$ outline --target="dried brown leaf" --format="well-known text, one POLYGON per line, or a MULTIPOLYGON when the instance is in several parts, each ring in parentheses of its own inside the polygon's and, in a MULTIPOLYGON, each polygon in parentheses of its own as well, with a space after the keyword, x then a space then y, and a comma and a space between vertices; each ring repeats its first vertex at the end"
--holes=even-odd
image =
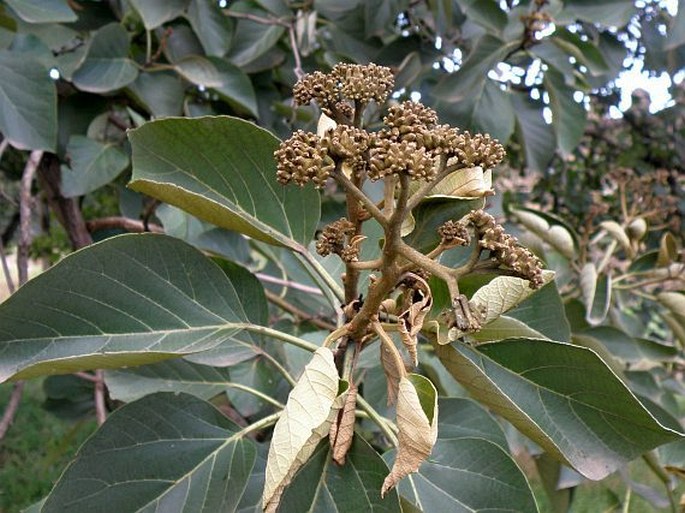
POLYGON ((406 375, 405 365, 396 346, 390 337, 383 329, 380 325, 376 325, 376 331, 380 337, 381 343, 380 354, 381 362, 387 381, 387 387, 388 405, 394 404, 397 398, 398 389, 401 378, 406 375))
POLYGON ((402 342, 409 354, 412 368, 418 364, 417 343, 418 345, 418 335, 422 328, 426 317, 430 310, 432 305, 432 296, 430 288, 425 280, 418 276, 411 274, 412 287, 405 291, 405 301, 404 310, 399 316, 398 328, 402 342))
POLYGON ((399 445, 397 455, 391 471, 384 481, 381 492, 382 497, 390 490, 403 478, 413 472, 417 471, 422 462, 428 458, 437 439, 437 419, 438 415, 437 392, 431 382, 425 376, 411 375, 401 378, 397 403, 397 423, 399 430, 399 445))
POLYGON ((331 425, 329 436, 330 445, 332 450, 332 458, 337 464, 342 465, 345 463, 346 454, 351 446, 354 435, 355 416, 357 392, 357 387, 353 384, 349 390, 342 409, 338 414, 338 418, 331 425))

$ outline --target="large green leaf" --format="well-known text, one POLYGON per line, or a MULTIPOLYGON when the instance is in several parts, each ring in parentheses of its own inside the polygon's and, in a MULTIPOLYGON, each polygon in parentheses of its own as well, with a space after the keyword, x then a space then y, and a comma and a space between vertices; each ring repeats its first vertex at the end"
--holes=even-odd
POLYGON ((129 133, 133 154, 133 175, 130 187, 179 207, 200 218, 222 227, 238 231, 260 240, 289 247, 301 251, 311 239, 320 216, 320 201, 318 192, 310 188, 284 187, 276 181, 273 153, 279 141, 267 131, 241 119, 221 116, 186 119, 167 119, 150 122, 129 133))
POLYGON ((48 151, 55 151, 57 135, 57 98, 55 86, 48 73, 47 69, 35 58, 24 55, 18 55, 13 52, 2 50, 0 54, 0 131, 14 147, 21 149, 40 149, 48 151))
MULTIPOLYGON (((285 27, 279 24, 265 24, 247 19, 241 19, 237 22, 233 38, 233 43, 227 57, 230 62, 237 66, 241 67, 254 61, 267 52, 278 43, 285 31, 285 27)), ((250 7, 248 3, 237 2, 233 7, 233 9, 263 18, 269 15, 261 9, 250 7)))
POLYGON ((85 443, 70 466, 60 478, 43 506, 42 513, 99 511, 138 512, 187 511, 210 513, 221 511, 234 511, 241 499, 256 458, 256 447, 251 440, 244 438, 236 426, 210 404, 187 394, 158 393, 129 404, 114 412, 100 430, 85 443))
POLYGON ((523 339, 512 339, 470 347, 459 343, 443 346, 434 343, 436 352, 450 372, 475 398, 501 415, 548 452, 569 465, 588 478, 598 480, 645 452, 668 442, 681 439, 682 435, 659 424, 621 381, 593 351, 584 348, 557 342, 523 339))
POLYGON ((129 46, 128 33, 119 23, 111 23, 101 28, 94 33, 85 59, 79 68, 74 73, 72 79, 75 86, 84 91, 96 93, 103 93, 116 90, 129 84, 137 78, 138 69, 133 61, 128 58, 129 46))
POLYGON ((595 0, 568 0, 564 2, 564 10, 556 17, 555 22, 562 24, 572 23, 577 20, 581 20, 606 26, 622 27, 627 24, 637 11, 634 0, 603 0, 599 2, 595 0))
POLYGON ((516 131, 519 142, 523 145, 527 167, 534 171, 544 172, 554 156, 556 145, 554 132, 544 119, 542 113, 544 105, 540 102, 535 102, 527 96, 520 93, 512 93, 512 98, 516 119, 516 131))
POLYGON ((72 22, 77 20, 77 16, 71 9, 66 0, 7 0, 7 3, 22 20, 31 23, 49 23, 72 22))
MULTIPOLYGON (((533 494, 524 475, 509 454, 506 439, 495 419, 476 403, 466 399, 449 398, 439 400, 439 435, 431 456, 420 468, 418 473, 409 475, 399 486, 400 495, 427 513, 435 512, 470 513, 476 511, 509 511, 534 512, 538 511, 533 494)), ((387 462, 390 458, 390 454, 383 455, 387 462)))
POLYGON ((576 102, 574 98, 575 89, 565 84, 563 75, 555 70, 549 69, 544 76, 543 82, 549 95, 552 114, 552 124, 557 137, 557 144, 562 153, 567 156, 574 152, 584 132, 587 113, 583 105, 576 102))
POLYGON ((218 2, 208 2, 204 0, 190 0, 187 12, 187 17, 202 45, 205 51, 206 55, 221 57, 227 52, 231 44, 233 28, 229 18, 223 14, 219 6, 218 2))
POLYGON ((62 166, 62 194, 66 197, 80 196, 93 191, 105 185, 115 178, 129 166, 129 157, 116 145, 109 143, 102 143, 84 136, 75 135, 70 138, 67 148, 67 153, 70 159, 70 167, 62 166))
POLYGON ((285 513, 307 511, 326 513, 353 513, 366 512, 401 513, 397 491, 392 490, 381 500, 380 491, 384 479, 388 473, 388 468, 375 450, 359 436, 355 436, 351 447, 346 457, 346 465, 340 466, 333 462, 328 441, 322 441, 304 466, 300 469, 284 492, 278 512, 285 513))
POLYGON ((195 55, 189 55, 177 61, 174 65, 175 70, 187 80, 197 85, 205 87, 218 87, 222 85, 223 81, 213 63, 203 56, 195 55))
POLYGON ((151 30, 159 26, 168 21, 172 20, 182 14, 190 0, 128 0, 141 17, 147 30, 151 30))
MULTIPOLYGON (((244 308, 240 290, 246 283, 246 271, 224 272, 187 243, 162 235, 144 234, 114 237, 70 255, 54 267, 28 283, 0 306, 0 382, 8 379, 67 373, 89 368, 111 368, 144 364, 213 348, 223 343, 229 344, 244 323, 250 323, 250 316, 244 308)), ((239 339, 252 340, 244 332, 239 339)))
POLYGON ((495 0, 456 0, 456 2, 465 13, 470 21, 477 23, 492 33, 499 33, 503 30, 507 23, 507 15, 495 0))
POLYGON ((213 57, 209 59, 215 66, 218 72, 221 81, 221 85, 214 88, 220 98, 227 102, 232 107, 240 112, 245 112, 254 117, 258 117, 258 111, 256 95, 252 84, 249 77, 239 68, 227 62, 226 60, 213 57))

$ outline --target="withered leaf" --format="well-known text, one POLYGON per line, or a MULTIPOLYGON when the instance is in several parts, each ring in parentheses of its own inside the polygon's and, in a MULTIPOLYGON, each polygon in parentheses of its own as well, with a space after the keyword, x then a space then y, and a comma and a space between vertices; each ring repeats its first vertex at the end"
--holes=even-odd
POLYGON ((342 410, 338 412, 337 418, 331 425, 329 436, 330 445, 332 450, 332 458, 338 465, 343 465, 345 462, 346 455, 351 446, 354 436, 355 414, 356 407, 357 389, 356 385, 351 385, 345 400, 342 410))

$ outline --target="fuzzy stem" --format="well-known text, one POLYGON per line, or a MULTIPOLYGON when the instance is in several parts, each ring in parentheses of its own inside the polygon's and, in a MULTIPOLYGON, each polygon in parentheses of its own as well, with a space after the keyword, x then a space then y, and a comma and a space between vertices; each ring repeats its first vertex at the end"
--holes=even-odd
POLYGON ((235 323, 228 326, 230 328, 235 328, 263 335, 282 341, 311 352, 314 352, 320 347, 305 340, 272 328, 246 323, 235 323))
POLYGON ((369 213, 381 226, 386 227, 388 226, 388 220, 377 206, 348 178, 345 175, 338 167, 332 174, 335 179, 347 193, 362 204, 369 213))

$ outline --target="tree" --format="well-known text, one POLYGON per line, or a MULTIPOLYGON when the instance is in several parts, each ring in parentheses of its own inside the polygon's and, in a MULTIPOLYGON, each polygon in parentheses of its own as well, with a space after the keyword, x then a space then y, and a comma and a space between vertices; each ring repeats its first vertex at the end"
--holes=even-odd
MULTIPOLYGON (((39 510, 245 510, 264 509, 435 511, 504 506, 526 512, 538 508, 525 476, 517 467, 492 412, 504 418, 555 459, 596 481, 641 455, 658 471, 673 502, 673 486, 661 466, 681 467, 679 411, 637 395, 624 364, 637 361, 676 362, 681 352, 675 345, 613 333, 606 313, 623 305, 612 291, 610 257, 619 256, 632 290, 645 290, 642 272, 655 274, 659 302, 671 311, 649 309, 645 317, 661 316, 676 335, 683 326, 681 267, 674 235, 659 238, 662 249, 649 253, 638 235, 604 221, 610 247, 598 239, 599 262, 589 241, 556 217, 507 203, 506 209, 543 242, 538 257, 523 247, 483 207, 491 188, 491 172, 505 152, 489 133, 510 144, 513 164, 544 171, 556 154, 567 163, 586 129, 586 111, 573 94, 608 84, 622 68, 633 27, 659 24, 665 11, 651 4, 638 11, 630 1, 595 7, 579 2, 499 4, 492 2, 316 2, 295 8, 279 3, 234 2, 227 8, 201 1, 34 5, 12 0, 3 13, 7 49, 0 52, 4 109, 0 124, 12 169, 21 174, 19 261, 28 256, 33 173, 74 249, 87 246, 25 285, 0 307, 1 381, 75 372, 93 383, 98 416, 106 417, 105 383, 111 399, 125 402, 84 446, 39 510), (577 275, 569 282, 543 269, 543 260, 577 275), (617 336, 639 356, 612 355, 617 336), (416 93, 435 100, 435 110, 404 99, 416 93), (313 70, 341 60, 392 66, 337 64, 327 73, 313 70), (165 231, 166 235, 110 235, 112 231, 165 231), (130 164, 132 193, 117 186, 130 164), (119 206, 91 203, 117 192, 119 206), (552 130, 544 123, 544 108, 552 110, 552 130), (663 445, 660 462, 648 451, 663 445), (259 127, 235 115, 258 120, 259 127)), ((668 42, 643 35, 631 49, 670 66, 680 57, 679 16, 670 21, 668 42)))

